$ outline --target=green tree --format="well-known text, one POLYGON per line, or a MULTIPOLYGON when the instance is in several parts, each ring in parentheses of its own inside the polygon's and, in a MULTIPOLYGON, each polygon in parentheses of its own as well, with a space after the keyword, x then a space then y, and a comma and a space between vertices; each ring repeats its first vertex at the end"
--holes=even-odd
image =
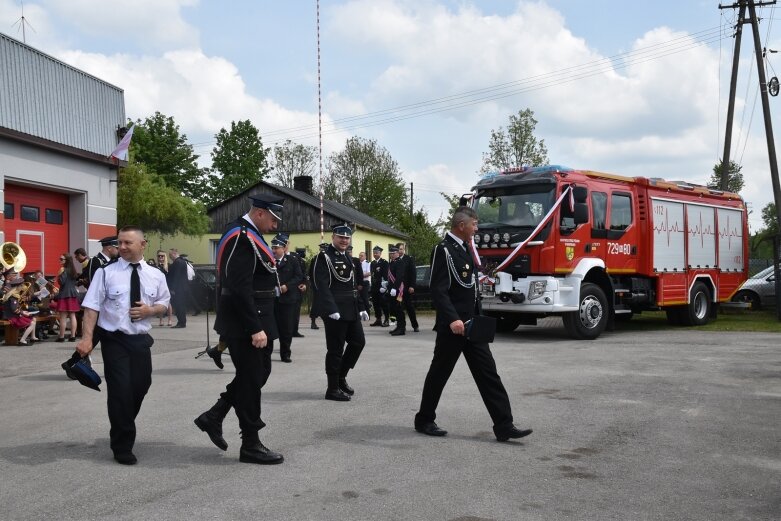
POLYGON ((172 118, 164 115, 156 111, 153 116, 148 117, 143 121, 137 120, 136 125, 130 147, 130 156, 135 162, 144 164, 148 170, 158 175, 165 181, 166 185, 193 199, 199 199, 204 194, 203 185, 204 172, 197 165, 198 156, 194 154, 192 146, 187 143, 187 136, 179 132, 179 127, 172 118))
POLYGON ((182 233, 191 236, 202 235, 208 231, 209 223, 203 204, 181 195, 177 189, 167 186, 162 178, 149 170, 144 164, 132 162, 120 170, 117 194, 117 220, 120 227, 129 224, 137 225, 147 232, 156 232, 167 235, 182 233))
POLYGON ((373 217, 393 227, 399 228, 405 215, 409 215, 409 196, 397 164, 388 151, 374 140, 353 137, 348 139, 344 150, 333 154, 327 159, 328 174, 323 178, 322 188, 325 199, 335 200, 373 217))
POLYGON ((212 167, 208 179, 209 190, 202 194, 202 199, 209 208, 237 194, 261 181, 269 172, 267 157, 271 149, 264 149, 258 129, 248 119, 237 122, 231 122, 230 131, 223 128, 215 135, 216 145, 211 153, 212 159, 212 167))
MULTIPOLYGON (((729 165, 727 191, 735 193, 739 193, 744 188, 744 180, 742 172, 742 166, 731 160, 729 165)), ((721 190, 722 180, 722 176, 723 160, 720 161, 714 165, 712 174, 707 184, 708 187, 717 190, 721 190)))
POLYGON ((538 140, 534 134, 537 123, 532 110, 525 109, 509 117, 509 124, 506 131, 501 127, 497 130, 492 130, 489 142, 489 151, 483 154, 483 163, 480 171, 483 173, 496 170, 503 170, 511 167, 524 166, 543 166, 548 164, 547 150, 542 139, 538 140))
POLYGON ((293 188, 294 184, 294 178, 301 176, 312 176, 316 166, 317 148, 313 146, 307 146, 287 140, 282 144, 274 147, 272 164, 271 181, 279 185, 289 188, 293 188))
POLYGON ((421 209, 414 212, 412 216, 408 214, 402 218, 399 229, 410 236, 407 242, 408 248, 408 252, 416 258, 416 264, 427 264, 434 246, 441 240, 441 234, 436 225, 429 222, 425 212, 421 209))

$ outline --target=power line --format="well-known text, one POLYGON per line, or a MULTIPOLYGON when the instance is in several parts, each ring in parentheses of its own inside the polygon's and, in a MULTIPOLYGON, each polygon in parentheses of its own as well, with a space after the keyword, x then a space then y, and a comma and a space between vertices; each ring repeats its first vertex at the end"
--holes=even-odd
MULTIPOLYGON (((562 85, 658 59, 713 43, 724 39, 721 26, 717 26, 646 47, 581 64, 572 66, 526 78, 451 95, 359 115, 336 119, 324 126, 323 134, 332 134, 367 127, 387 124, 442 112, 455 110, 528 92, 562 85), (337 125, 345 123, 351 124, 339 127, 337 125), (696 35, 700 35, 699 39, 691 39, 696 35)), ((292 134, 271 143, 276 144, 288 139, 299 141, 309 139, 319 135, 315 130, 318 125, 304 125, 296 127, 268 131, 263 133, 264 137, 292 134)), ((194 148, 214 145, 214 141, 193 144, 194 148)))

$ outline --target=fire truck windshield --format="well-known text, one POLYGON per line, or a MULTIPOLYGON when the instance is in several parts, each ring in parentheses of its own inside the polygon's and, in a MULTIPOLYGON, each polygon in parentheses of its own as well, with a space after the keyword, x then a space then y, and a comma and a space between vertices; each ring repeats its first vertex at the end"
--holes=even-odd
POLYGON ((510 227, 521 228, 525 227, 534 228, 548 212, 554 203, 553 186, 547 185, 545 186, 533 186, 517 187, 501 190, 494 190, 478 193, 473 208, 477 212, 480 228, 487 228, 510 227))

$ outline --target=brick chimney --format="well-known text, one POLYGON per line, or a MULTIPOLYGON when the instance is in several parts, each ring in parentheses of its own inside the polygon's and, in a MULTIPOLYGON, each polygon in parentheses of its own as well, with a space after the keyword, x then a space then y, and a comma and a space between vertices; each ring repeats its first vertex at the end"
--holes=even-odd
POLYGON ((292 187, 296 190, 304 192, 310 195, 314 195, 313 192, 313 178, 310 176, 298 176, 293 179, 294 186, 292 187))

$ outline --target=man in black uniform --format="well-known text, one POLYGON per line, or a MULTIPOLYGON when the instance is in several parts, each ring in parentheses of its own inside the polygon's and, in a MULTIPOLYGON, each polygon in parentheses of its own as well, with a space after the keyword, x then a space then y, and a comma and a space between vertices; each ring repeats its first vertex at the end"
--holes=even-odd
POLYGON ((390 312, 395 317, 396 327, 389 332, 392 336, 400 336, 406 334, 406 320, 403 308, 402 302, 405 292, 404 285, 404 265, 399 259, 399 250, 397 246, 393 245, 389 248, 390 261, 388 271, 387 300, 390 312))
POLYGON ((276 298, 275 305, 275 315, 279 334, 280 352, 281 362, 291 363, 291 347, 294 329, 294 323, 297 318, 297 295, 299 291, 298 286, 304 279, 298 260, 284 250, 289 238, 283 234, 278 234, 272 241, 272 251, 275 256, 279 281, 279 294, 276 298))
POLYGON ((305 260, 306 250, 305 248, 296 248, 294 257, 299 263, 303 277, 302 281, 298 286, 298 290, 295 316, 293 338, 302 338, 305 336, 299 332, 300 314, 303 301, 307 288, 307 265, 305 260))
POLYGON ((437 333, 433 359, 424 384, 420 408, 415 417, 414 424, 417 431, 430 436, 443 436, 448 433, 437 426, 435 412, 443 390, 462 351, 482 398, 494 423, 493 430, 498 441, 506 441, 511 438, 521 438, 532 433, 531 429, 519 429, 514 426, 508 395, 496 370, 496 365, 487 343, 474 343, 465 337, 466 323, 479 313, 479 300, 476 268, 470 245, 471 238, 478 229, 477 213, 470 208, 462 206, 456 209, 451 221, 451 229, 432 252, 430 288, 436 313, 435 328, 437 333))
POLYGON ((371 290, 372 302, 375 314, 376 320, 369 325, 373 327, 377 326, 388 327, 389 323, 389 316, 388 305, 384 294, 387 290, 388 266, 388 261, 382 258, 382 254, 383 248, 379 246, 374 246, 373 251, 374 260, 370 263, 371 277, 371 290), (383 319, 383 313, 385 318, 383 319))
MULTIPOLYGON (((312 294, 309 316, 311 320, 311 329, 318 330, 319 328, 316 323, 316 319, 319 314, 316 308, 316 302, 314 294, 314 288, 313 284, 314 276, 313 272, 315 263, 314 262, 315 258, 311 260, 307 272, 307 278, 312 294)), ((325 251, 329 245, 326 243, 321 243, 319 246, 319 252, 325 251)))
POLYGON ((187 310, 189 287, 188 272, 187 268, 188 264, 185 258, 181 256, 176 248, 169 249, 169 257, 170 261, 168 274, 169 286, 171 293, 171 303, 174 312, 177 318, 177 322, 172 328, 185 328, 187 320, 187 310))
POLYGON ((361 321, 367 321, 369 316, 357 294, 355 277, 356 269, 351 258, 346 253, 353 231, 347 224, 333 226, 332 243, 324 251, 320 252, 313 262, 313 287, 315 291, 315 306, 324 323, 327 352, 325 359, 325 367, 328 383, 325 399, 337 401, 349 401, 355 391, 347 384, 346 375, 355 365, 365 344, 365 339, 361 321))
POLYGON ((368 312, 370 310, 369 295, 368 281, 364 282, 362 263, 360 259, 353 256, 353 246, 349 245, 347 249, 347 253, 352 260, 355 271, 355 279, 357 295, 358 299, 361 301, 363 308, 368 312))
POLYGON ((222 422, 232 406, 235 410, 241 431, 242 441, 239 461, 251 463, 274 464, 283 462, 283 456, 265 447, 259 440, 258 431, 266 425, 260 418, 261 390, 270 375, 274 339, 278 338, 274 309, 274 302, 278 284, 275 260, 262 234, 274 231, 281 219, 283 199, 267 194, 251 195, 252 207, 245 215, 229 224, 219 243, 217 255, 218 277, 218 308, 214 328, 228 347, 236 372, 235 376, 215 405, 195 419, 195 424, 210 437, 211 441, 220 449, 227 450, 227 444, 222 435, 222 422))
POLYGON ((103 249, 98 254, 91 258, 87 266, 88 279, 84 281, 87 288, 94 277, 96 271, 118 256, 118 241, 117 236, 111 236, 100 239, 100 243, 103 249))
POLYGON ((398 270, 402 274, 402 278, 404 286, 404 294, 401 303, 408 317, 414 332, 419 332, 418 322, 416 317, 416 313, 414 305, 414 297, 416 282, 416 268, 414 258, 405 254, 405 245, 400 243, 397 246, 399 250, 398 261, 403 264, 398 270))

